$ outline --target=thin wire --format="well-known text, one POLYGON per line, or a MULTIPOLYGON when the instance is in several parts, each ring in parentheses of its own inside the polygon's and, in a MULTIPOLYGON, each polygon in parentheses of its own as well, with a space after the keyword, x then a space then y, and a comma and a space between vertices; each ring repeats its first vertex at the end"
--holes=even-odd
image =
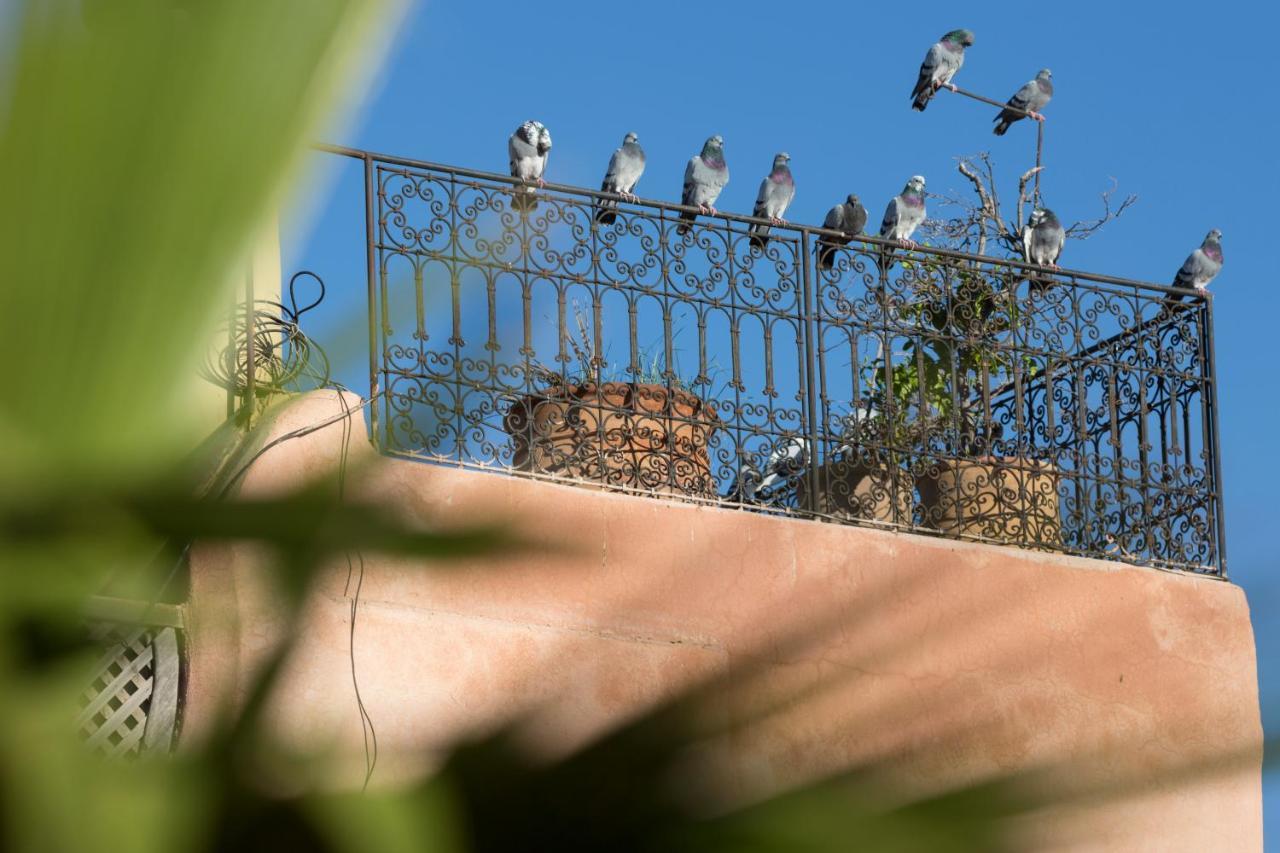
MULTIPOLYGON (((348 649, 352 683, 361 724, 366 760, 366 772, 361 791, 366 791, 376 766, 378 751, 376 731, 371 717, 364 703, 360 689, 355 658, 355 635, 359 601, 365 573, 365 566, 362 550, 355 549, 359 570, 357 577, 355 592, 350 601, 349 635, 348 649)), ((344 395, 339 391, 338 399, 348 416, 342 420, 342 443, 338 469, 338 498, 341 503, 345 498, 346 474, 352 430, 352 419, 344 395)), ((353 570, 351 550, 347 549, 345 553, 348 566, 348 572, 343 596, 349 595, 353 570)))

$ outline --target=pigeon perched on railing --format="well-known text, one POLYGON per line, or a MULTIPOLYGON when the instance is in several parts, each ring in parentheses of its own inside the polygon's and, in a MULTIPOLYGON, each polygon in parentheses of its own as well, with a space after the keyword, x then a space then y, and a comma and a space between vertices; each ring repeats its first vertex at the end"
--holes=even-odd
POLYGON ((913 108, 923 112, 931 99, 939 88, 946 86, 954 90, 951 80, 963 65, 965 48, 974 44, 974 35, 970 30, 958 29, 947 33, 929 49, 920 68, 918 80, 911 94, 913 101, 913 108))
MULTIPOLYGON (((775 156, 770 174, 765 177, 761 183, 753 211, 753 217, 767 218, 775 225, 783 224, 783 215, 794 197, 795 191, 794 179, 788 165, 791 157, 785 152, 780 152, 775 156)), ((752 224, 749 229, 750 235, 750 245, 755 249, 763 251, 768 241, 769 225, 752 224)))
POLYGON ((1177 273, 1172 286, 1189 292, 1179 298, 1185 299, 1193 292, 1204 292, 1208 285, 1219 273, 1223 264, 1223 256, 1221 244, 1222 232, 1215 228, 1208 233, 1201 246, 1191 253, 1177 273))
MULTIPOLYGON (((1024 259, 1027 263, 1055 268, 1064 246, 1066 237, 1065 230, 1054 213, 1046 208, 1035 208, 1021 234, 1024 259)), ((1033 291, 1041 292, 1053 283, 1052 279, 1041 277, 1033 277, 1029 279, 1033 291)))
POLYGON ((792 436, 775 446, 766 461, 762 471, 749 460, 744 459, 738 475, 730 487, 727 496, 745 503, 764 504, 778 503, 788 494, 790 485, 807 469, 809 454, 809 443, 804 437, 792 436))
MULTIPOLYGON (((526 182, 536 183, 540 187, 544 185, 543 176, 552 144, 549 130, 538 121, 531 120, 523 123, 511 136, 508 143, 510 172, 511 176, 526 182)), ((513 188, 512 208, 518 210, 531 212, 537 205, 534 189, 530 186, 513 188)))
MULTIPOLYGON (((686 168, 681 203, 686 206, 697 207, 701 213, 715 215, 714 203, 729 181, 729 172, 724 157, 722 136, 716 135, 707 139, 700 153, 691 158, 686 168)), ((689 223, 696 219, 696 214, 682 211, 676 233, 683 235, 689 231, 689 223)))
POLYGON ((1023 85, 1007 102, 1007 108, 1001 111, 994 120, 997 124, 994 130, 995 135, 1003 136, 1012 124, 1028 116, 1038 121, 1043 121, 1044 117, 1039 113, 1050 100, 1054 92, 1051 70, 1046 68, 1039 71, 1035 78, 1023 85))
POLYGON ((868 213, 856 194, 849 194, 844 202, 831 208, 826 215, 822 227, 829 230, 838 231, 849 236, 844 239, 821 236, 818 241, 818 264, 821 269, 828 270, 833 269, 836 250, 838 246, 848 245, 852 238, 863 233, 868 217, 868 213))
MULTIPOLYGON (((601 186, 601 192, 616 193, 626 201, 635 202, 638 198, 632 193, 645 169, 645 154, 638 142, 637 133, 629 132, 624 138, 622 145, 613 153, 601 186)), ((616 219, 617 201, 603 199, 599 201, 595 218, 597 222, 607 225, 613 224, 616 219)))
MULTIPOLYGON (((914 249, 917 245, 909 238, 926 218, 925 193, 925 180, 923 176, 916 175, 910 179, 900 195, 893 197, 886 210, 879 233, 881 237, 898 242, 908 248, 914 249)), ((892 250, 882 245, 880 249, 879 265, 882 276, 886 274, 892 265, 892 250)))

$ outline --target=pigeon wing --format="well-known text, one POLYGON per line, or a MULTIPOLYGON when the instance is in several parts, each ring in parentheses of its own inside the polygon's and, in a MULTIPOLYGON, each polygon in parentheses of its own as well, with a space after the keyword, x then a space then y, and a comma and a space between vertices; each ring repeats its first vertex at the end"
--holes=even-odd
POLYGON ((889 203, 884 216, 880 229, 880 237, 898 238, 896 232, 899 224, 901 203, 899 197, 895 196, 889 203))

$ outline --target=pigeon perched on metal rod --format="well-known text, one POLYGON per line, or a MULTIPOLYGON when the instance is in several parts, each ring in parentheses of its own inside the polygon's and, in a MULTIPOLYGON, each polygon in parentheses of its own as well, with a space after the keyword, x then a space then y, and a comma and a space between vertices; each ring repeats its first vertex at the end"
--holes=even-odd
POLYGON ((1215 228, 1208 233, 1200 247, 1191 253, 1175 276, 1172 286, 1188 292, 1179 298, 1184 300, 1193 293, 1203 293, 1208 285, 1220 273, 1223 263, 1223 254, 1221 244, 1222 232, 1215 228))
POLYGON ((853 237, 863 234, 868 217, 868 213, 856 194, 849 194, 844 202, 833 207, 827 213, 822 225, 824 229, 841 232, 847 236, 843 239, 823 236, 818 239, 818 266, 824 270, 830 270, 834 266, 837 247, 847 245, 853 237))
MULTIPOLYGON (((638 142, 637 133, 629 132, 624 138, 622 145, 613 153, 601 186, 601 191, 617 194, 627 201, 635 202, 638 198, 632 193, 645 169, 645 154, 638 142)), ((602 199, 598 203, 595 219, 602 224, 609 225, 615 223, 616 217, 617 201, 602 199)))
POLYGON ((958 29, 947 33, 929 49, 921 65, 917 82, 911 93, 914 110, 924 111, 937 90, 945 86, 955 90, 951 80, 963 65, 965 48, 974 44, 974 35, 970 30, 958 29))
MULTIPOLYGON (((1035 208, 1021 234, 1024 259, 1026 263, 1049 267, 1055 269, 1065 243, 1066 235, 1065 230, 1054 213, 1046 208, 1035 208)), ((1040 292, 1052 285, 1053 280, 1045 277, 1033 277, 1028 280, 1033 291, 1040 292)))
MULTIPOLYGON (((543 177, 552 143, 549 131, 538 121, 531 120, 523 123, 511 136, 508 143, 510 172, 511 176, 526 182, 535 183, 540 187, 545 184, 543 177)), ((533 187, 525 186, 513 188, 512 209, 528 212, 536 208, 537 202, 533 187)))
MULTIPOLYGON (((697 208, 701 213, 715 215, 714 203, 729 181, 729 173, 724 157, 722 136, 716 135, 707 139, 700 153, 691 158, 685 170, 681 204, 697 208)), ((683 235, 689 231, 689 224, 696 219, 696 214, 682 211, 676 233, 683 235)))
POLYGON ((1007 102, 1006 108, 1000 112, 994 120, 997 124, 994 130, 995 135, 1003 136, 1012 124, 1028 116, 1037 121, 1043 121, 1044 117, 1040 113, 1050 100, 1054 92, 1051 70, 1046 68, 1039 71, 1035 78, 1023 85, 1007 102))
MULTIPOLYGON (((925 180, 923 176, 916 175, 910 178, 902 193, 892 199, 886 210, 879 234, 883 238, 897 242, 907 248, 914 249, 917 244, 909 238, 926 218, 925 193, 925 180)), ((882 276, 886 274, 892 265, 892 249, 883 245, 880 249, 879 265, 882 276)))
MULTIPOLYGON (((771 172, 763 180, 760 186, 752 215, 759 218, 768 218, 773 225, 783 224, 782 216, 794 197, 795 191, 794 179, 788 165, 791 158, 786 152, 780 152, 774 158, 771 172)), ((752 224, 749 229, 751 247, 763 251, 768 241, 769 225, 752 224)))

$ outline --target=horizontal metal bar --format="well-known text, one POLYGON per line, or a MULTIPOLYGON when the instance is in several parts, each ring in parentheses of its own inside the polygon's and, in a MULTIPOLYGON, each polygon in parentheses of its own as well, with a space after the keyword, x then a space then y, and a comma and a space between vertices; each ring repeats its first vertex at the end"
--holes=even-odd
POLYGON ((1001 109, 1020 114, 1025 117, 1031 118, 1031 112, 1017 108, 1006 102, 998 101, 958 87, 946 86, 945 88, 957 94, 979 101, 983 102, 1001 109))
POLYGON ((93 596, 86 603, 85 614, 87 618, 94 621, 115 622, 127 624, 141 624, 184 629, 185 621, 182 608, 176 605, 105 596, 93 596))

